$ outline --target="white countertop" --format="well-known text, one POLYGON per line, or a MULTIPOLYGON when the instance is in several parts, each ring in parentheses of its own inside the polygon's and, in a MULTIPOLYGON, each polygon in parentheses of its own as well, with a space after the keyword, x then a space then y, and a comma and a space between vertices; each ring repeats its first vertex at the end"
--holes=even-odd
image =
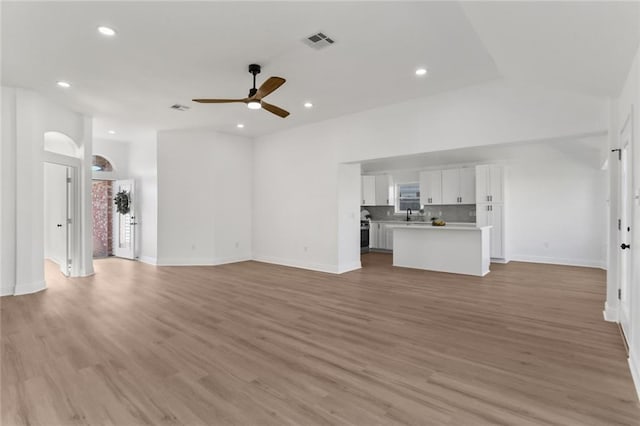
MULTIPOLYGON (((411 221, 385 220, 370 220, 370 223, 382 223, 386 224, 407 225, 432 226, 430 221, 411 221)), ((476 222, 447 222, 446 226, 451 226, 472 227, 476 227, 476 222)))
POLYGON ((480 231, 484 229, 489 229, 493 226, 486 226, 476 227, 478 226, 450 225, 448 224, 444 226, 433 226, 429 224, 427 225, 418 225, 410 223, 402 223, 404 224, 392 225, 391 228, 398 229, 426 230, 431 230, 444 231, 448 230, 455 231, 480 231))

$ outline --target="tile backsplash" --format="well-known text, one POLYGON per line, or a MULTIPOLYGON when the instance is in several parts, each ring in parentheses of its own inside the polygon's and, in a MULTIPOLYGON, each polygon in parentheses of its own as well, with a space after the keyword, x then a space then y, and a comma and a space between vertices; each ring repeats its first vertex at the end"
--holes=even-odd
POLYGON ((425 206, 424 211, 425 217, 428 221, 433 217, 441 218, 447 222, 467 222, 476 223, 476 204, 465 204, 463 205, 449 205, 429 206, 425 206))
MULTIPOLYGON (((460 205, 454 205, 425 206, 424 215, 420 216, 419 212, 414 212, 412 216, 413 220, 424 220, 428 221, 433 217, 441 218, 447 222, 457 222, 476 223, 476 204, 460 205)), ((367 206, 360 209, 362 210, 366 209, 371 214, 371 220, 403 220, 406 215, 394 215, 394 206, 367 206)))

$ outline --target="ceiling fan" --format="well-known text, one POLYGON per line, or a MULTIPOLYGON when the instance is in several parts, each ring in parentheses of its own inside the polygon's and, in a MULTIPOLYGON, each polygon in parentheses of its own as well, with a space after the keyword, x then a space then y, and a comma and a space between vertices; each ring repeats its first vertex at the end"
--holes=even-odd
POLYGON ((249 109, 259 109, 263 108, 268 111, 282 118, 288 117, 289 112, 279 107, 263 101, 263 98, 272 93, 287 81, 283 78, 279 77, 271 77, 264 82, 260 87, 256 89, 256 75, 261 72, 261 66, 256 64, 250 64, 249 71, 253 76, 253 87, 250 91, 248 97, 240 99, 193 99, 193 101, 201 103, 237 103, 241 102, 247 104, 249 109))

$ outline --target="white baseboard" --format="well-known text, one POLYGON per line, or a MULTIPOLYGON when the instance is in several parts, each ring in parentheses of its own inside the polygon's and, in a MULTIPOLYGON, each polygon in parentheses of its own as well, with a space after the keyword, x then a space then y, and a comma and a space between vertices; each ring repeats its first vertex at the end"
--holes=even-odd
POLYGON ((510 259, 500 258, 491 258, 490 261, 491 263, 508 264, 510 261, 510 259))
POLYGON ((619 322, 619 317, 618 310, 617 306, 612 306, 607 302, 605 302, 605 307, 603 313, 604 319, 605 321, 614 322, 619 322))
POLYGON ((46 289, 46 283, 45 280, 27 284, 17 284, 12 295, 17 296, 31 294, 36 293, 42 291, 46 289))
POLYGON ((640 360, 638 360, 638 354, 632 350, 629 355, 628 361, 633 381, 634 382, 638 400, 640 400, 640 360))
POLYGON ((157 259, 155 265, 160 266, 213 266, 252 260, 252 256, 233 256, 235 257, 211 258, 179 258, 157 259))
POLYGON ((253 257, 254 262, 255 261, 279 265, 284 266, 297 268, 310 270, 327 273, 338 274, 346 271, 339 271, 337 265, 320 264, 309 262, 266 256, 257 255, 253 257))
POLYGON ((158 258, 146 256, 140 256, 138 259, 140 262, 151 265, 156 265, 158 264, 157 259, 158 258))
POLYGON ((362 268, 361 263, 360 261, 356 261, 345 265, 340 266, 337 273, 340 274, 360 269, 362 268))
POLYGON ((604 269, 606 269, 606 265, 603 261, 595 260, 575 259, 538 256, 520 255, 513 255, 509 257, 511 261, 515 261, 537 263, 553 264, 570 266, 589 267, 604 269))
POLYGON ((15 295, 14 294, 13 289, 9 290, 7 289, 0 292, 0 297, 11 296, 15 295))

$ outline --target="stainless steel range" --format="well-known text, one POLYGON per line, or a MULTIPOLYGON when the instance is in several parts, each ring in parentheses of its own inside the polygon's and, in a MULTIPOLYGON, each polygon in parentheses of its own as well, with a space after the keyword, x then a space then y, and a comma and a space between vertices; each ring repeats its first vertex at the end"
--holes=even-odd
POLYGON ((369 236, 370 224, 368 220, 361 220, 361 253, 365 253, 369 252, 369 236))

